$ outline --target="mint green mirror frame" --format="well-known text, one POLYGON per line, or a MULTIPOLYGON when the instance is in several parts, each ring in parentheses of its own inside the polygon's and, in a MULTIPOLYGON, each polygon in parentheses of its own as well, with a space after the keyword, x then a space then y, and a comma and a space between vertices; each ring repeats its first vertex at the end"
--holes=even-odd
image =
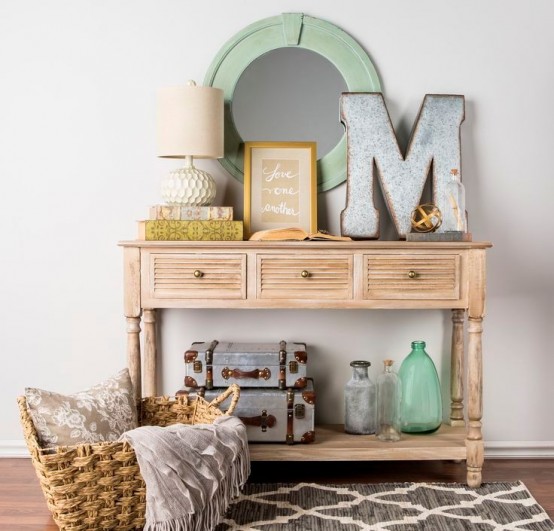
MULTIPOLYGON (((222 47, 210 66, 204 80, 204 85, 223 89, 225 102, 224 119, 224 157, 219 160, 223 167, 237 179, 243 183, 244 148, 243 140, 237 130, 232 115, 232 100, 236 85, 243 72, 255 59, 272 50, 284 47, 298 47, 313 51, 323 56, 335 66, 344 79, 349 92, 381 92, 380 81, 375 68, 367 54, 355 40, 342 30, 328 22, 299 13, 286 13, 281 15, 260 20, 248 26, 233 37, 222 47)), ((344 134, 338 144, 317 162, 318 191, 328 191, 346 180, 346 138, 344 134)))

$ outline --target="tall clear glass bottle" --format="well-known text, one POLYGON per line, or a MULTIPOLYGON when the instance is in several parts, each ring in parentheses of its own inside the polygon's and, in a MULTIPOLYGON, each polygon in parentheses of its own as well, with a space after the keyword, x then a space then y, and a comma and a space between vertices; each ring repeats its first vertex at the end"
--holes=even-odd
POLYGON ((401 395, 401 386, 399 378, 392 369, 393 360, 384 360, 384 372, 380 374, 377 380, 377 414, 376 435, 378 439, 382 441, 393 442, 400 440, 401 436, 401 422, 400 417, 401 395))
POLYGON ((402 362, 399 372, 402 390, 401 405, 401 431, 408 433, 430 433, 436 431, 442 423, 442 403, 440 381, 434 363, 425 350, 425 341, 415 341, 411 343, 412 351, 402 362))
POLYGON ((371 365, 369 361, 358 360, 350 363, 352 370, 352 376, 345 386, 344 391, 345 415, 345 432, 353 434, 371 434, 375 432, 376 394, 375 384, 369 378, 368 370, 371 365))
POLYGON ((448 230, 455 231, 467 232, 467 222, 465 200, 465 190, 461 181, 460 172, 456 169, 451 169, 451 177, 446 188, 447 198, 447 202, 451 207, 447 214, 447 220, 443 219, 443 224, 447 224, 448 230))

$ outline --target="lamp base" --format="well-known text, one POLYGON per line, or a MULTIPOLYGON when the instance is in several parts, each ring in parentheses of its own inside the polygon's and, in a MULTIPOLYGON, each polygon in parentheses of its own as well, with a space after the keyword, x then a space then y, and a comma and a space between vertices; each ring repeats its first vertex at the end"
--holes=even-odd
POLYGON ((214 179, 209 173, 189 165, 172 171, 162 180, 161 195, 167 205, 190 206, 210 206, 214 199, 216 194, 216 187, 214 179))

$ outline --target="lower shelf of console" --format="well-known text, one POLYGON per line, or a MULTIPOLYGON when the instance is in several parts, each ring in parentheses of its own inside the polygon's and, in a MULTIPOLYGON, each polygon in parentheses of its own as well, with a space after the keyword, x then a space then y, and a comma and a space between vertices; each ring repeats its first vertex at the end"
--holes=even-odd
POLYGON ((344 433, 344 425, 317 425, 315 429, 315 442, 308 444, 296 444, 292 445, 268 443, 250 443, 251 461, 375 461, 398 460, 465 460, 467 455, 465 442, 466 428, 443 425, 434 434, 414 435, 402 434, 402 440, 393 443, 380 441, 373 435, 351 435, 344 433))

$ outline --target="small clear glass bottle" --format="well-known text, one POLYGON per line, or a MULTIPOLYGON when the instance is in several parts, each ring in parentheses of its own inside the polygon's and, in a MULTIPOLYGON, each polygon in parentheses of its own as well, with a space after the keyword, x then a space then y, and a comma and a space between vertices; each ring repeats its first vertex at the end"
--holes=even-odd
POLYGON ((345 432, 352 434, 371 434, 375 432, 376 410, 376 391, 374 383, 369 378, 368 370, 371 365, 369 361, 358 360, 350 363, 352 370, 352 376, 345 386, 344 391, 345 415, 345 432))
POLYGON ((402 390, 401 403, 401 431, 408 433, 430 433, 436 431, 442 424, 442 403, 440 381, 434 363, 425 350, 425 341, 413 341, 411 344, 412 350, 402 363, 399 372, 402 390))
POLYGON ((451 169, 451 178, 446 187, 447 198, 447 202, 450 206, 448 218, 448 230, 455 231, 467 232, 467 224, 465 200, 465 190, 461 180, 459 171, 456 169, 451 169))
POLYGON ((376 435, 379 440, 389 442, 395 442, 400 440, 401 436, 401 422, 400 417, 401 395, 401 386, 399 378, 396 373, 392 370, 393 360, 384 360, 384 372, 380 374, 377 380, 377 414, 376 435))

